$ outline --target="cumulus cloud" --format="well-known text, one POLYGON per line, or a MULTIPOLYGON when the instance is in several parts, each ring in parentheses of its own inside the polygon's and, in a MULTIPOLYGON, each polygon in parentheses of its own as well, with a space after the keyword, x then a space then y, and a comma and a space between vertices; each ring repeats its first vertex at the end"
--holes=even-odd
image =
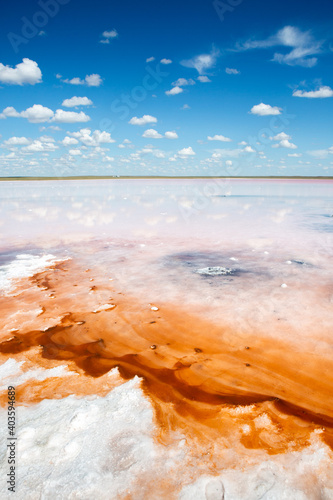
POLYGON ((252 147, 248 145, 248 146, 245 147, 243 151, 246 152, 250 153, 254 153, 255 151, 252 147))
POLYGON ((29 122, 33 123, 37 123, 48 122, 53 121, 63 123, 68 123, 85 122, 90 120, 89 116, 82 112, 79 113, 70 111, 66 111, 59 109, 54 113, 51 109, 46 107, 39 104, 34 104, 33 106, 21 112, 16 111, 13 107, 6 107, 0 115, 0 118, 4 119, 10 117, 21 117, 26 118, 29 122))
POLYGON ((137 116, 132 117, 129 121, 130 124, 134 125, 138 125, 140 126, 145 125, 151 123, 157 123, 157 118, 153 116, 149 115, 144 115, 140 118, 136 117, 137 116))
POLYGON ((25 137, 18 137, 14 136, 5 141, 4 142, 5 145, 10 146, 26 145, 30 143, 29 139, 25 137))
POLYGON ((9 106, 5 108, 0 115, 0 119, 5 119, 8 117, 19 117, 22 115, 18 112, 17 112, 15 108, 11 106, 9 106))
POLYGON ((0 63, 0 82, 6 84, 18 85, 29 84, 34 85, 42 81, 42 74, 37 62, 27 58, 23 58, 22 63, 17 64, 14 68, 7 65, 6 66, 0 63))
POLYGON ((113 143, 116 141, 112 138, 110 133, 104 131, 96 130, 92 133, 91 129, 86 128, 84 129, 80 129, 79 131, 70 133, 71 132, 67 132, 68 136, 73 137, 78 140, 86 146, 92 146, 96 147, 103 143, 113 143))
POLYGON ((164 58, 160 60, 160 64, 161 63, 165 65, 171 64, 172 62, 172 60, 164 58))
POLYGON ((34 140, 31 144, 21 149, 24 151, 29 153, 46 152, 54 151, 59 148, 53 142, 49 142, 43 141, 36 139, 38 140, 34 140))
POLYGON ((85 97, 81 97, 73 96, 73 97, 69 99, 65 99, 62 104, 63 107, 68 107, 83 106, 92 105, 93 103, 89 98, 85 97))
POLYGON ((163 137, 162 135, 155 130, 153 129, 148 129, 143 133, 142 137, 146 138, 155 139, 159 139, 163 137))
POLYGON ((21 112, 20 115, 22 117, 28 119, 29 122, 34 123, 39 123, 48 121, 52 118, 54 114, 52 110, 48 108, 38 104, 36 104, 31 107, 26 109, 26 110, 21 112))
POLYGON ((192 147, 186 147, 188 148, 184 148, 178 151, 178 155, 181 157, 195 156, 193 155, 197 154, 193 151, 192 147))
POLYGON ((77 149, 70 149, 69 151, 69 155, 73 156, 77 156, 82 154, 81 150, 77 149))
POLYGON ((65 83, 73 85, 85 85, 89 87, 97 87, 101 85, 102 83, 102 79, 100 75, 98 74, 92 74, 90 75, 86 75, 84 79, 78 78, 80 77, 75 77, 71 79, 67 79, 61 80, 65 83))
POLYGON ((322 86, 317 89, 318 90, 312 91, 307 91, 295 90, 292 95, 297 97, 310 98, 326 98, 333 97, 333 90, 328 86, 322 86))
POLYGON ((192 79, 178 78, 179 79, 172 83, 173 88, 174 87, 180 87, 190 85, 194 85, 195 83, 196 82, 192 79))
POLYGON ((206 138, 210 141, 216 141, 227 142, 231 142, 231 139, 222 135, 215 135, 213 136, 209 136, 206 138))
POLYGON ((208 54, 201 54, 192 58, 188 60, 183 60, 180 64, 186 67, 193 68, 197 70, 200 75, 204 74, 207 70, 215 66, 216 62, 219 52, 214 49, 208 54))
POLYGON ((178 139, 178 136, 176 132, 174 131, 169 131, 165 132, 165 138, 170 139, 178 139))
POLYGON ((255 151, 251 146, 247 146, 243 149, 239 148, 233 149, 215 149, 214 151, 213 158, 221 158, 219 159, 226 158, 237 158, 245 153, 254 153, 255 151))
POLYGON ((278 134, 273 137, 273 140, 277 141, 286 140, 290 140, 291 138, 292 137, 284 132, 282 132, 278 134))
POLYGON ((80 142, 78 140, 73 137, 65 136, 65 138, 61 141, 64 146, 69 146, 76 145, 80 142))
POLYGON ((155 60, 155 57, 150 57, 146 59, 146 61, 147 63, 152 62, 155 60))
POLYGON ((178 86, 173 87, 172 89, 165 92, 166 95, 175 95, 179 94, 183 92, 183 88, 178 86))
POLYGON ((240 71, 234 68, 226 68, 225 71, 227 74, 232 75, 240 74, 240 71))
POLYGON ((292 26, 286 26, 275 34, 264 40, 248 40, 242 44, 237 44, 236 50, 264 49, 279 46, 291 48, 291 50, 284 54, 275 52, 272 60, 284 64, 290 65, 292 66, 297 65, 305 67, 313 67, 317 62, 317 58, 313 56, 321 52, 321 49, 323 42, 315 40, 315 39, 310 31, 302 31, 296 27, 292 26))
POLYGON ((97 87, 101 85, 102 83, 102 79, 99 74, 90 74, 92 75, 88 75, 85 77, 85 81, 88 87, 97 87))
POLYGON ((274 115, 280 115, 281 113, 281 108, 279 108, 275 106, 273 107, 269 105, 262 103, 259 104, 252 107, 250 113, 253 114, 261 116, 274 115))
POLYGON ((284 132, 282 132, 272 137, 274 138, 270 138, 275 141, 280 141, 276 144, 273 144, 272 147, 274 148, 278 148, 297 149, 297 146, 291 142, 290 143, 291 138, 292 137, 284 132))
POLYGON ((201 75, 197 77, 198 78, 196 79, 202 83, 208 83, 212 81, 208 78, 208 77, 204 75, 201 75))
POLYGON ((64 111, 65 110, 58 109, 55 114, 52 120, 52 121, 60 123, 71 123, 86 122, 90 120, 90 117, 83 112, 64 111))
POLYGON ((297 149, 297 146, 289 141, 289 139, 283 139, 277 144, 272 145, 273 148, 281 148, 279 147, 290 149, 297 149))
POLYGON ((288 153, 288 155, 286 156, 291 157, 300 157, 303 155, 299 153, 288 153))
POLYGON ((113 29, 109 31, 105 31, 102 33, 100 43, 107 44, 111 43, 110 42, 110 39, 113 39, 118 37, 118 33, 117 30, 113 29))

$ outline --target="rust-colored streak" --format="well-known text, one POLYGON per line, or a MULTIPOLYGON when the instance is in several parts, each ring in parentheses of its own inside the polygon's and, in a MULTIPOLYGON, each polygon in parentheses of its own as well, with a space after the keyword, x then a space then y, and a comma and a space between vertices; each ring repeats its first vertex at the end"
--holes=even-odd
MULTIPOLYGON (((161 305, 158 312, 152 311, 148 305, 115 290, 99 276, 94 276, 95 285, 91 288, 92 270, 83 272, 77 264, 68 263, 32 277, 30 288, 24 288, 19 295, 3 297, 0 304, 2 315, 0 321, 2 331, 0 349, 3 361, 11 356, 18 360, 30 360, 22 367, 29 370, 33 363, 45 367, 66 363, 76 373, 70 384, 67 378, 48 379, 41 382, 29 381, 18 387, 18 402, 30 405, 47 397, 66 397, 71 391, 79 395, 90 394, 94 391, 103 395, 111 388, 102 381, 113 367, 118 367, 123 380, 138 376, 143 379, 143 389, 154 405, 156 417, 160 425, 160 439, 166 439, 168 429, 180 429, 208 441, 223 437, 231 445, 236 441, 247 448, 260 448, 272 453, 280 453, 290 448, 296 449, 308 444, 311 432, 315 429, 323 429, 323 440, 332 447, 333 440, 333 407, 332 403, 333 359, 325 353, 313 353, 290 342, 283 341, 283 325, 279 323, 275 339, 259 331, 238 332, 229 325, 215 324, 187 309, 173 305, 161 305), (103 304, 111 309, 94 312, 103 304), (16 312, 20 310, 20 319, 16 319, 16 312), (73 282, 76 286, 73 295, 73 282)), ((5 401, 3 393, 0 400, 3 405, 5 401)))

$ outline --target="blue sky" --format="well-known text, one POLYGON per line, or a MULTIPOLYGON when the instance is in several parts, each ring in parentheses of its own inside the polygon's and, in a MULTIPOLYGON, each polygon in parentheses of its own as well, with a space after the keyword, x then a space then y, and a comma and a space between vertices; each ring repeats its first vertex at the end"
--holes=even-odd
POLYGON ((57 0, 23 1, 1 4, 0 107, 0 176, 19 175, 245 175, 333 175, 333 139, 332 135, 333 69, 332 5, 330 1, 307 2, 301 1, 266 2, 253 0, 177 1, 162 2, 57 0))

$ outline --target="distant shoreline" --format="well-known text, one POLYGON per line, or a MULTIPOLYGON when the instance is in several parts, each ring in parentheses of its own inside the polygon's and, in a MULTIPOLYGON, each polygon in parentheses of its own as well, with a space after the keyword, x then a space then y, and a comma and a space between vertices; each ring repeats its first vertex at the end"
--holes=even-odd
POLYGON ((221 179, 236 180, 245 179, 258 180, 262 179, 271 180, 333 180, 333 176, 242 176, 238 177, 218 176, 78 176, 56 177, 25 177, 0 177, 0 182, 5 181, 34 181, 79 180, 151 180, 166 179, 175 180, 180 179, 184 180, 189 179, 189 180, 202 179, 221 179))

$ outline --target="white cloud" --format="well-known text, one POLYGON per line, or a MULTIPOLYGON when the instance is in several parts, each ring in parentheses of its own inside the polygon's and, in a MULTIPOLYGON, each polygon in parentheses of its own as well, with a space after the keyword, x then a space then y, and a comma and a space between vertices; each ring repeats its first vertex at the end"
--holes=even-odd
POLYGON ((64 111, 65 110, 58 109, 55 114, 52 120, 53 121, 60 123, 73 123, 86 122, 90 120, 90 117, 83 112, 64 111))
POLYGON ((303 155, 299 153, 288 153, 288 155, 286 156, 291 157, 300 157, 303 155))
POLYGON ((99 74, 93 74, 85 76, 85 79, 87 86, 92 87, 90 86, 96 87, 100 86, 102 84, 102 80, 99 74))
POLYGON ((47 142, 39 140, 34 140, 31 144, 21 149, 24 151, 32 153, 39 152, 47 152, 54 151, 59 148, 52 142, 47 142))
POLYGON ((321 86, 321 87, 314 91, 308 91, 295 90, 292 95, 297 97, 310 98, 326 98, 333 97, 333 90, 328 86, 321 86))
POLYGON ((65 83, 67 83, 73 85, 83 85, 85 84, 85 80, 83 80, 78 77, 75 77, 71 79, 69 80, 70 79, 61 80, 65 83))
POLYGON ((228 166, 232 166, 233 162, 230 160, 226 160, 225 164, 228 166))
POLYGON ((92 105, 93 103, 91 100, 86 97, 81 97, 73 96, 73 97, 69 99, 65 99, 62 104, 62 106, 67 107, 84 106, 88 105, 92 105))
POLYGON ((272 145, 273 148, 281 148, 279 147, 290 149, 297 149, 297 146, 289 141, 288 139, 283 139, 277 144, 272 145))
POLYGON ((15 108, 11 106, 9 106, 4 109, 0 115, 0 119, 5 119, 8 117, 19 117, 22 115, 18 112, 17 112, 15 108))
POLYGON ((109 31, 105 31, 102 33, 102 37, 107 38, 114 38, 118 37, 118 32, 114 29, 113 29, 109 31))
POLYGON ((146 59, 146 61, 147 63, 152 62, 155 60, 155 57, 150 57, 146 59))
POLYGON ((165 132, 165 138, 170 139, 178 139, 178 136, 176 132, 174 131, 169 131, 165 132))
POLYGON ((264 49, 276 46, 282 46, 291 48, 292 50, 285 54, 275 53, 273 57, 273 61, 293 66, 297 65, 305 67, 313 67, 317 62, 317 58, 312 56, 320 53, 323 42, 321 41, 316 41, 310 31, 305 31, 303 32, 296 27, 290 26, 285 26, 274 35, 264 40, 249 40, 242 44, 237 45, 236 50, 264 49))
POLYGON ((215 149, 214 152, 213 157, 218 158, 226 158, 224 157, 231 158, 236 158, 243 154, 245 153, 243 152, 254 152, 254 150, 249 146, 246 147, 250 149, 249 150, 237 148, 238 149, 215 149))
POLYGON ((101 36, 102 38, 100 41, 100 43, 104 44, 108 44, 110 43, 110 39, 113 39, 118 37, 118 32, 114 29, 109 31, 104 31, 101 36))
POLYGON ((231 142, 231 139, 222 135, 215 135, 213 136, 209 136, 206 138, 210 141, 216 141, 227 142, 231 142))
POLYGON ((250 153, 254 153, 255 151, 252 147, 248 145, 248 146, 245 147, 243 151, 246 152, 250 153))
POLYGON ((76 132, 67 132, 69 136, 76 138, 86 146, 92 146, 96 147, 103 143, 113 143, 116 141, 112 138, 110 133, 104 131, 96 130, 92 133, 91 129, 86 128, 80 130, 76 132))
POLYGON ((188 104, 184 104, 181 108, 182 110, 191 109, 189 105, 188 104))
POLYGON ((80 149, 73 149, 69 150, 69 155, 73 156, 77 156, 82 155, 82 153, 80 149))
POLYGON ((172 60, 164 58, 162 59, 161 59, 160 63, 167 65, 172 63, 172 60))
POLYGON ((280 115, 281 113, 281 108, 275 107, 262 103, 259 104, 252 107, 250 113, 253 114, 261 116, 274 115, 280 115))
POLYGON ((165 92, 166 95, 175 95, 179 94, 183 92, 183 88, 179 87, 180 86, 176 86, 172 88, 172 89, 165 92))
POLYGON ((30 143, 29 139, 28 139, 25 137, 18 137, 14 136, 5 141, 4 142, 5 145, 9 146, 26 145, 30 143))
POLYGON ((136 117, 136 116, 131 118, 129 122, 130 124, 135 125, 145 125, 151 123, 157 123, 157 118, 150 115, 144 115, 140 118, 136 117))
POLYGON ((33 85, 42 81, 42 74, 37 62, 24 57, 22 63, 17 64, 14 68, 4 65, 0 62, 0 82, 2 83, 16 85, 30 84, 33 85))
POLYGON ((162 135, 155 130, 153 129, 148 129, 143 133, 142 137, 146 138, 155 139, 159 139, 163 137, 162 135))
POLYGON ((49 121, 54 116, 54 112, 50 109, 39 104, 34 104, 32 107, 28 108, 20 113, 20 116, 24 118, 28 119, 29 122, 34 123, 39 123, 49 121))
POLYGON ((41 131, 50 130, 55 131, 59 131, 63 130, 58 126, 54 125, 48 125, 50 126, 45 127, 47 126, 42 126, 38 129, 41 131))
POLYGON ((240 71, 236 69, 232 68, 226 68, 225 71, 227 74, 232 75, 240 74, 240 71))
POLYGON ((178 155, 181 157, 195 156, 193 155, 197 154, 193 151, 192 147, 186 147, 188 148, 184 148, 179 151, 178 150, 178 155))
POLYGON ((208 83, 212 81, 208 78, 208 77, 204 75, 201 75, 197 77, 198 78, 196 79, 202 83, 208 83))
POLYGON ((247 145, 247 142, 246 141, 242 141, 238 143, 238 145, 245 146, 247 145))
POLYGON ((178 78, 178 80, 172 83, 172 86, 175 87, 180 87, 190 85, 194 85, 195 83, 196 82, 192 79, 178 78))
POLYGON ((54 143, 55 141, 55 139, 54 138, 50 136, 45 135, 40 137, 39 136, 39 140, 42 142, 47 143, 52 143, 50 142, 54 143))
POLYGON ((197 70, 200 75, 204 74, 207 70, 211 68, 215 65, 219 52, 213 49, 210 54, 203 54, 196 56, 191 59, 182 61, 180 64, 186 67, 193 68, 197 70))
POLYGON ((286 140, 291 139, 291 136, 290 136, 284 132, 282 132, 278 134, 273 137, 273 140, 280 141, 286 139, 286 140))
POLYGON ((65 83, 73 85, 86 85, 90 87, 97 87, 101 85, 102 83, 102 79, 99 74, 93 74, 89 75, 86 75, 84 79, 78 78, 80 77, 75 77, 69 80, 70 79, 61 80, 65 83))
POLYGON ((73 137, 69 137, 67 136, 61 141, 64 146, 70 146, 75 145, 79 143, 79 141, 73 137))

